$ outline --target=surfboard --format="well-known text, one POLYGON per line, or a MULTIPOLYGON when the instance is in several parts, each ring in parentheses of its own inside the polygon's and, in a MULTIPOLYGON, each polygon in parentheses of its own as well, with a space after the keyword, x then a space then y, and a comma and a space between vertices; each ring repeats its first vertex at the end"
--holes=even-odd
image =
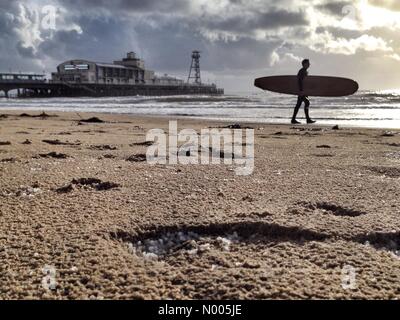
MULTIPOLYGON (((304 95, 309 96, 337 97, 351 95, 357 91, 359 87, 358 83, 350 79, 337 77, 319 76, 307 76, 304 80, 303 84, 304 90, 303 89, 304 95)), ((254 84, 257 87, 266 90, 278 93, 295 95, 299 95, 299 92, 297 76, 271 76, 269 77, 263 77, 255 79, 254 84)))

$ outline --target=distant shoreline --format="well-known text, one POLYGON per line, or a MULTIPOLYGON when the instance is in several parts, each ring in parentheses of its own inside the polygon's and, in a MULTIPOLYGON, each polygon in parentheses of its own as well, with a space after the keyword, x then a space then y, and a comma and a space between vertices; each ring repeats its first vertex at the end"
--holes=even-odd
MULTIPOLYGON (((33 115, 37 115, 43 112, 54 115, 59 114, 67 115, 70 114, 78 114, 88 116, 99 116, 103 115, 105 116, 128 117, 135 119, 150 119, 167 121, 170 120, 185 120, 197 122, 207 122, 228 124, 226 123, 234 124, 238 124, 258 126, 289 126, 302 128, 303 127, 308 128, 319 127, 329 129, 337 124, 316 123, 315 125, 307 125, 304 119, 299 119, 303 123, 299 125, 291 125, 289 117, 286 122, 256 121, 246 120, 228 119, 208 118, 208 117, 189 115, 190 116, 180 115, 162 115, 142 114, 128 113, 106 112, 75 111, 52 111, 45 108, 40 110, 28 108, 14 109, 2 109, 0 105, 0 116, 9 114, 12 115, 17 115, 23 113, 29 113, 33 115)), ((348 125, 338 123, 339 128, 356 129, 385 130, 398 130, 400 128, 392 127, 366 126, 348 125)))

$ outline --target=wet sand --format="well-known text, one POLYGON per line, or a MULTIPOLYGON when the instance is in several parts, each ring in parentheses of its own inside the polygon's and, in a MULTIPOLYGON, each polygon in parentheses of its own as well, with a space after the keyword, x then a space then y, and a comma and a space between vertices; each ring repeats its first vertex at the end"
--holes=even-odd
MULTIPOLYGON (((400 130, 360 129, 356 128, 333 130, 329 127, 256 124, 245 124, 255 129, 255 170, 251 176, 236 176, 231 165, 149 165, 144 160, 146 131, 153 128, 168 129, 168 119, 98 114, 56 113, 57 117, 20 117, 21 112, 1 110, 0 120, 0 299, 330 299, 359 298, 398 299, 400 293, 400 130), (87 119, 93 116, 103 119, 104 123, 79 123, 80 117, 87 119), (47 282, 55 285, 49 290, 45 289, 47 282)), ((217 127, 228 124, 201 120, 179 119, 179 129, 217 127)))

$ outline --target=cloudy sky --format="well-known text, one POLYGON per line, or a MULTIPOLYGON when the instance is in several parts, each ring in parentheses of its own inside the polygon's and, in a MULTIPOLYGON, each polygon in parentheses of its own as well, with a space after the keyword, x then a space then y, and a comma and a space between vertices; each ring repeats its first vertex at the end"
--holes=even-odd
POLYGON ((116 60, 132 50, 144 58, 147 67, 161 73, 187 77, 191 51, 196 48, 202 52, 201 64, 203 81, 210 80, 225 88, 227 92, 257 90, 252 87, 253 79, 259 76, 296 73, 301 60, 305 57, 312 59, 311 74, 344 76, 357 79, 362 89, 387 89, 400 88, 400 0, 356 0, 352 1, 316 0, 151 0, 22 0, 16 1, 0 0, 0 71, 39 71, 52 72, 59 63, 68 59, 77 58, 106 62, 116 60))

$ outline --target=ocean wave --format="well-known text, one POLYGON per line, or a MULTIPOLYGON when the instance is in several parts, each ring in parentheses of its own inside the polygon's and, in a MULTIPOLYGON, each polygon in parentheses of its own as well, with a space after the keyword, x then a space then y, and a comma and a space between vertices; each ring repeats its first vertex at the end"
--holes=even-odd
MULTIPOLYGON (((238 120, 261 121, 265 122, 286 121, 290 117, 297 97, 286 95, 263 92, 255 93, 229 94, 221 96, 200 95, 196 96, 141 96, 89 98, 91 97, 68 98, 0 99, 0 109, 51 111, 96 112, 147 115, 194 117, 238 120)), ((362 91, 352 96, 324 98, 320 97, 311 97, 311 114, 321 123, 329 123, 333 121, 345 124, 350 122, 354 124, 368 123, 374 126, 400 126, 400 94, 393 92, 382 92, 362 91)))

